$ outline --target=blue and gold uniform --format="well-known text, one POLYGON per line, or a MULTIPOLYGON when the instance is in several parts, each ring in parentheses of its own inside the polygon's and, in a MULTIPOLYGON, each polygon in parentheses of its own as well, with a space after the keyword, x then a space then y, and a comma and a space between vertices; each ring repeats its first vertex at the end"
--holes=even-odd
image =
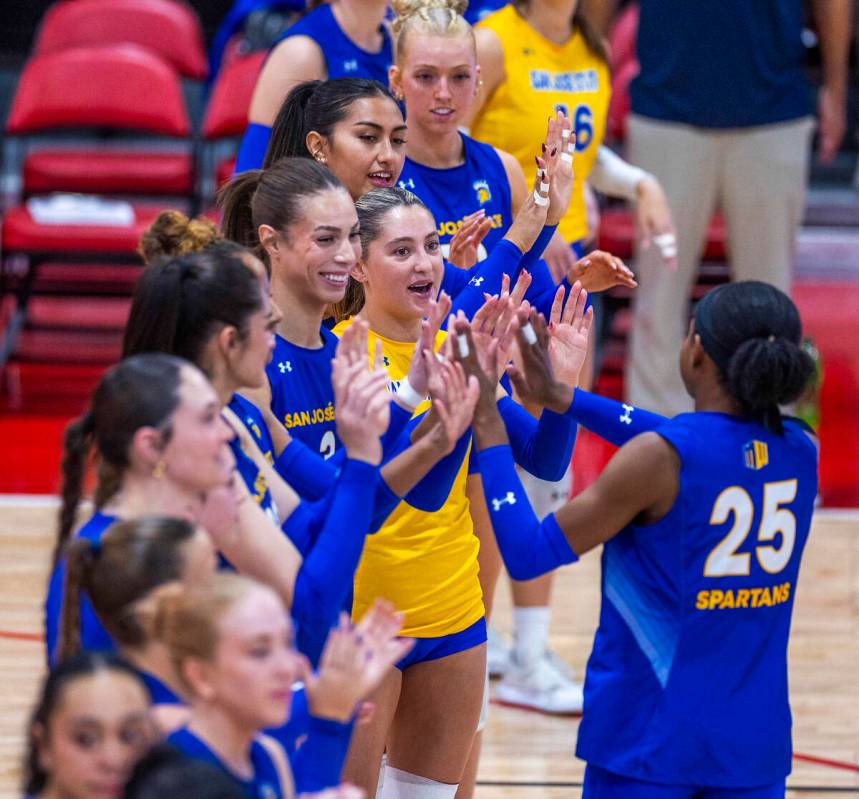
POLYGON ((725 414, 697 412, 678 416, 655 430, 676 450, 681 462, 677 500, 665 518, 649 526, 630 525, 605 544, 602 557, 602 604, 600 622, 586 673, 584 715, 578 736, 577 755, 602 770, 643 781, 678 785, 741 788, 783 783, 791 767, 791 715, 788 703, 787 648, 797 577, 817 491, 817 448, 799 422, 786 419, 784 436, 770 433, 761 424, 725 414))
MULTIPOLYGON (((401 502, 378 532, 367 539, 355 579, 353 614, 358 619, 367 611, 377 597, 388 599, 405 615, 403 635, 418 638, 436 638, 460 633, 480 623, 484 616, 482 594, 478 578, 478 540, 474 534, 465 487, 468 469, 468 448, 463 448, 464 453, 448 497, 440 509, 431 512, 419 509, 406 500, 401 502)), ((380 340, 393 392, 407 374, 415 343, 394 341, 369 332, 369 353, 374 351, 376 341, 380 340)), ((350 324, 351 320, 344 320, 333 329, 338 334, 350 324)), ((446 334, 440 331, 436 339, 436 350, 441 346, 446 334)), ((428 400, 415 410, 418 415, 429 408, 428 400)), ((475 640, 471 646, 483 641, 475 640)))
POLYGON ((273 356, 266 369, 272 392, 272 410, 291 436, 301 441, 314 452, 319 452, 326 460, 333 455, 338 445, 334 415, 334 395, 331 380, 331 362, 335 355, 338 339, 331 331, 321 328, 322 347, 315 349, 309 349, 292 344, 277 334, 273 356))
POLYGON ((406 158, 398 185, 414 193, 425 203, 435 219, 445 258, 449 257, 449 241, 462 223, 464 217, 482 208, 493 225, 480 246, 478 260, 483 260, 487 254, 503 237, 512 223, 511 190, 505 169, 494 147, 460 133, 463 142, 464 163, 456 167, 439 169, 423 165, 406 158))
POLYGON ((557 44, 545 38, 529 25, 511 3, 483 19, 478 26, 496 31, 504 46, 504 80, 486 101, 471 127, 472 136, 513 154, 528 175, 533 171, 535 148, 544 140, 547 118, 560 108, 571 119, 575 133, 574 184, 570 208, 558 227, 560 233, 570 244, 582 239, 588 234, 583 186, 593 167, 597 151, 603 139, 610 96, 610 81, 607 63, 591 50, 577 29, 565 44, 557 44))

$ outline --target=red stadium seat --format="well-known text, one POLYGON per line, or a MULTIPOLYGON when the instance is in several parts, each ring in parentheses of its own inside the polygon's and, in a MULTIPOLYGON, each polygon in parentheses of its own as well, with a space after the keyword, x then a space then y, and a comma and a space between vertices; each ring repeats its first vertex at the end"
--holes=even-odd
MULTIPOLYGON (((201 170, 210 187, 212 175, 217 188, 229 180, 233 173, 235 164, 234 148, 215 147, 216 143, 226 139, 237 139, 242 136, 247 124, 248 112, 257 78, 267 55, 267 52, 256 52, 245 55, 236 54, 223 62, 212 90, 204 117, 202 128, 203 139, 209 144, 206 154, 209 158, 201 170), (224 158, 224 151, 231 153, 224 158), (216 149, 221 153, 216 156, 216 149)), ((209 197, 212 193, 211 189, 203 194, 209 197)))
MULTIPOLYGON (((635 224, 632 212, 625 208, 610 208, 603 211, 600 218, 599 241, 599 248, 606 250, 619 257, 627 259, 632 257, 635 239, 635 224)), ((710 222, 703 258, 707 260, 722 261, 727 258, 725 224, 721 215, 715 215, 710 222)))
POLYGON ((609 34, 610 60, 610 67, 613 74, 617 72, 622 65, 636 58, 636 41, 639 18, 639 7, 637 3, 630 3, 617 17, 609 34))
POLYGON ((227 137, 240 136, 245 130, 249 108, 257 78, 267 55, 264 51, 241 56, 235 56, 220 71, 213 88, 205 113, 202 130, 205 139, 210 140, 227 137))
MULTIPOLYGON (((0 352, 0 365, 12 354, 17 334, 22 330, 31 293, 42 290, 38 277, 39 266, 46 261, 129 263, 140 264, 136 251, 140 235, 167 203, 187 206, 195 185, 190 124, 178 73, 156 53, 131 44, 100 47, 84 47, 48 53, 34 58, 23 69, 9 115, 7 133, 22 141, 9 152, 21 153, 21 184, 25 195, 62 191, 123 194, 131 198, 132 222, 116 225, 87 223, 51 224, 35 220, 26 202, 8 211, 2 223, 3 259, 22 255, 29 267, 16 285, 18 304, 0 352), (152 205, 151 198, 166 198, 152 205)), ((81 288, 86 290, 90 282, 84 277, 86 266, 81 266, 81 288)), ((72 277, 67 271, 65 286, 72 277)))
POLYGON ((126 43, 136 44, 156 52, 173 66, 184 77, 202 81, 207 75, 207 64, 202 29, 197 15, 190 6, 177 0, 63 0, 49 9, 40 26, 34 48, 35 56, 73 48, 126 43))

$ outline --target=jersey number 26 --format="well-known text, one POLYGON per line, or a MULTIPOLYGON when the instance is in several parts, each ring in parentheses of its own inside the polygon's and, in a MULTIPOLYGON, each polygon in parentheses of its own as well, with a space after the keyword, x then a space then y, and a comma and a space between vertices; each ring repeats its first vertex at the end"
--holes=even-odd
MULTIPOLYGON (((737 552, 749 534, 754 516, 754 505, 747 491, 739 486, 732 486, 723 490, 715 501, 710 520, 711 525, 723 525, 733 514, 733 525, 728 533, 709 554, 705 562, 704 575, 708 577, 742 576, 749 575, 751 554, 737 552)), ((796 540, 796 519, 793 512, 783 506, 792 502, 797 495, 797 479, 764 483, 763 500, 763 510, 757 535, 758 545, 754 548, 759 565, 767 572, 773 574, 782 570, 790 560, 796 540), (782 536, 779 545, 763 542, 774 542, 778 534, 782 536)))

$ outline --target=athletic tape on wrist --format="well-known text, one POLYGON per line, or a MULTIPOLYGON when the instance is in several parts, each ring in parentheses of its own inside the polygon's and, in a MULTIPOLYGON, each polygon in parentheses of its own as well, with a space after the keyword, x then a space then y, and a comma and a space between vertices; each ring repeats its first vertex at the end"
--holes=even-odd
POLYGON ((409 406, 412 411, 416 409, 418 405, 427 398, 421 395, 410 383, 407 376, 400 382, 397 388, 396 396, 403 404, 409 406))
POLYGON ((457 335, 457 343, 459 354, 461 358, 465 358, 469 356, 470 352, 466 336, 462 335, 457 335))
POLYGON ((533 327, 530 322, 526 322, 526 324, 522 326, 521 330, 526 341, 530 345, 535 345, 537 342, 537 337, 533 327))

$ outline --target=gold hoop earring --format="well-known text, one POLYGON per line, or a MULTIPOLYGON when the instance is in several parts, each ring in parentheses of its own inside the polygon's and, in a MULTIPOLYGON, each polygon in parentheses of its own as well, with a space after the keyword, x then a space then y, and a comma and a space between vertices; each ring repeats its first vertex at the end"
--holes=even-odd
POLYGON ((160 460, 155 466, 152 473, 153 478, 157 480, 162 480, 166 473, 166 464, 164 460, 160 460))

